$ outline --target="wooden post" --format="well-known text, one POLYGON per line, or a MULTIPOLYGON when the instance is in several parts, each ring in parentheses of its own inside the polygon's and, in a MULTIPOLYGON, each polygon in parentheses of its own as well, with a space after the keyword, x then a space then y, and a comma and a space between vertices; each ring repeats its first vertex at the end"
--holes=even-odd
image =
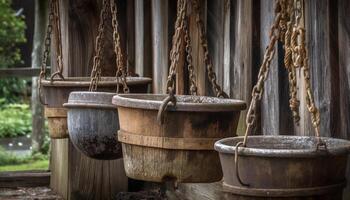
POLYGON ((135 0, 135 69, 136 73, 141 76, 148 77, 152 77, 152 45, 151 22, 151 0, 135 0))
POLYGON ((166 83, 168 71, 169 63, 169 53, 168 24, 168 0, 152 0, 151 4, 152 8, 152 40, 153 62, 153 93, 166 93, 166 83))
MULTIPOLYGON (((35 0, 35 19, 33 44, 32 61, 32 68, 36 68, 41 66, 42 57, 44 41, 46 30, 47 19, 48 11, 47 0, 35 0)), ((32 144, 33 150, 39 151, 43 143, 44 139, 44 110, 39 100, 38 85, 38 77, 32 77, 32 94, 31 98, 32 116, 32 144)))

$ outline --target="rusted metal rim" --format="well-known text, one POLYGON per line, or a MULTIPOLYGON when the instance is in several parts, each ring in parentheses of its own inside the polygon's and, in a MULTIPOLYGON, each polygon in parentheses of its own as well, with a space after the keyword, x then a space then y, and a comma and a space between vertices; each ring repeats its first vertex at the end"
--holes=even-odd
POLYGON ((226 192, 242 195, 245 196, 266 197, 295 197, 308 196, 317 195, 330 194, 338 191, 345 187, 346 183, 344 180, 342 183, 324 186, 315 187, 307 188, 292 188, 270 189, 262 189, 258 188, 242 187, 233 186, 225 183, 225 181, 223 184, 225 193, 226 192))
MULTIPOLYGON (((175 107, 170 103, 166 110, 169 111, 184 111, 207 112, 219 112, 236 111, 243 110, 247 107, 244 101, 233 99, 226 99, 214 97, 201 96, 183 95, 176 95, 177 102, 175 107)), ((122 107, 137 108, 141 109, 158 110, 161 105, 163 101, 168 95, 156 94, 120 94, 113 97, 113 104, 122 107)))
POLYGON ((104 109, 116 109, 116 106, 112 104, 112 99, 115 94, 116 96, 116 93, 102 92, 93 92, 80 91, 76 92, 71 92, 69 96, 68 103, 63 104, 64 107, 69 108, 85 108, 104 109))
MULTIPOLYGON (((321 137, 322 141, 324 141, 327 145, 327 150, 316 150, 317 144, 317 138, 308 136, 249 136, 247 147, 238 147, 238 155, 243 156, 275 157, 308 157, 325 156, 329 156, 343 154, 348 154, 350 150, 350 141, 345 140, 326 137, 321 137)), ((233 137, 222 139, 216 142, 214 146, 216 151, 221 153, 234 154, 235 150, 236 144, 243 141, 244 137, 233 137)))
MULTIPOLYGON (((54 79, 54 81, 46 80, 41 80, 42 86, 45 87, 89 87, 90 85, 90 81, 91 81, 90 77, 66 77, 65 80, 58 79, 54 79)), ((127 77, 127 83, 129 86, 132 85, 148 84, 152 82, 152 78, 140 77, 127 77)), ((98 86, 117 86, 117 82, 116 77, 101 77, 101 81, 100 79, 98 86)))

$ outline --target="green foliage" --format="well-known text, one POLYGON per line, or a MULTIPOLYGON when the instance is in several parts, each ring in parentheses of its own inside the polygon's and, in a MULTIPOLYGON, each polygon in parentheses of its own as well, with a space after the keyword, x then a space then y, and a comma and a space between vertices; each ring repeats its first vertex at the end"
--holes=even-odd
POLYGON ((32 130, 32 117, 29 105, 23 104, 10 104, 8 105, 3 107, 0 111, 0 138, 7 137, 13 137, 22 136, 28 134, 30 134, 32 130))
POLYGON ((15 11, 11 7, 12 0, 0 0, 0 67, 6 68, 17 64, 21 62, 21 57, 20 50, 16 45, 26 42, 25 33, 26 25, 24 20, 24 16, 21 15, 17 17, 15 11))
POLYGON ((0 107, 4 106, 3 105, 12 103, 21 102, 23 97, 26 92, 29 81, 26 79, 21 79, 13 77, 9 77, 11 78, 0 79, 0 107))

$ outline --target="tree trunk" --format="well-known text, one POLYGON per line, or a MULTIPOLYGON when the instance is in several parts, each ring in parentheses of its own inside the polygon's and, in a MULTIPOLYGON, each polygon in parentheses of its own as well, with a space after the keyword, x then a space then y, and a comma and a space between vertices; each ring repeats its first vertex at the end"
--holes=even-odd
MULTIPOLYGON (((35 0, 35 21, 33 45, 32 60, 32 68, 39 67, 41 64, 43 48, 45 34, 47 21, 48 4, 46 0, 35 0)), ((31 99, 32 107, 32 145, 33 151, 40 151, 43 143, 44 137, 44 120, 43 107, 38 99, 39 99, 39 95, 37 85, 38 77, 32 77, 32 95, 31 99)))

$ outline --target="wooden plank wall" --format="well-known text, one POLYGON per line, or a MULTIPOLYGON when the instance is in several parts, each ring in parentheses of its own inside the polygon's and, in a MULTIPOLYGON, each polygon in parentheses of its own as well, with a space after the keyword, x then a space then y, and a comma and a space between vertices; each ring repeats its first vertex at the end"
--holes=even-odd
MULTIPOLYGON (((350 50, 350 4, 348 0, 307 0, 305 6, 305 25, 307 32, 307 42, 309 49, 312 87, 314 91, 316 103, 320 108, 321 114, 321 135, 350 139, 350 60, 349 56, 350 50)), ((249 104, 251 89, 256 81, 259 68, 266 47, 268 43, 268 33, 274 17, 274 0, 202 0, 202 18, 205 22, 208 34, 209 48, 217 74, 218 82, 231 97, 246 100, 249 104)), ((127 25, 127 51, 131 58, 130 62, 136 73, 153 78, 153 93, 164 93, 169 64, 169 55, 176 11, 174 1, 168 0, 128 0, 124 14, 128 16, 127 25), (135 19, 135 23, 131 24, 131 18, 135 19)), ((276 47, 276 55, 273 61, 258 115, 258 121, 253 134, 277 135, 281 134, 314 135, 307 111, 304 107, 305 102, 303 93, 298 95, 301 101, 301 121, 299 126, 294 124, 289 110, 287 74, 283 65, 283 48, 279 43, 276 47)), ((62 0, 66 6, 63 14, 65 48, 74 49, 70 51, 64 51, 64 56, 69 58, 64 63, 71 67, 65 72, 70 76, 80 76, 89 74, 94 48, 94 39, 98 22, 98 14, 100 7, 97 0, 82 0, 76 1, 62 0)), ((192 39, 193 57, 199 94, 206 95, 212 94, 203 63, 203 52, 201 52, 198 34, 193 13, 189 9, 188 14, 190 21, 189 26, 192 39)), ((74 170, 67 173, 82 174, 83 164, 95 166, 95 176, 102 176, 97 168, 103 168, 105 164, 87 161, 74 150, 67 140, 61 148, 68 148, 68 154, 74 155, 74 162, 72 157, 62 157, 71 161, 65 161, 70 166, 74 163, 74 170)), ((179 186, 180 190, 190 192, 193 199, 201 199, 194 194, 206 191, 206 199, 221 198, 212 193, 207 193, 220 187, 216 184, 203 186, 193 184, 179 186)), ((177 90, 182 93, 188 91, 188 84, 185 67, 177 71, 184 80, 183 90, 177 90)), ((238 130, 238 135, 244 133, 246 112, 243 112, 238 130)), ((107 62, 104 68, 104 73, 114 75, 113 62, 107 62)), ((112 51, 107 51, 106 56, 108 60, 113 60, 112 51)), ((53 150, 54 157, 59 154, 60 150, 53 150)), ((303 81, 297 86, 303 91, 303 81)), ((302 74, 297 73, 299 81, 302 74)), ((110 45, 106 49, 112 50, 110 45)), ((77 186, 76 190, 83 189, 77 186)), ((73 182, 73 179, 65 181, 73 182)))

